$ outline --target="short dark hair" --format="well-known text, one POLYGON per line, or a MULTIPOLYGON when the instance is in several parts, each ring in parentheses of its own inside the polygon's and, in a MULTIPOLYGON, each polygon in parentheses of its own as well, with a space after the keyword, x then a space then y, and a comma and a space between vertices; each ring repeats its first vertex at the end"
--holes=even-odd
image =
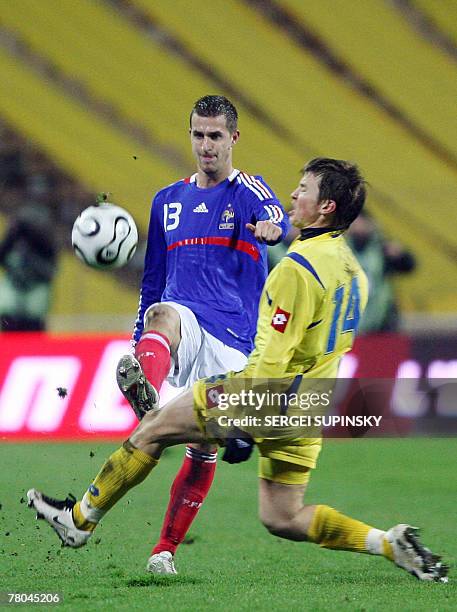
POLYGON ((319 193, 319 200, 334 200, 336 204, 335 219, 335 227, 347 229, 361 212, 366 198, 366 182, 356 164, 347 161, 321 157, 313 159, 306 164, 302 171, 304 173, 309 172, 320 178, 319 193))
POLYGON ((214 117, 224 115, 226 119, 226 126, 230 133, 233 133, 237 128, 238 113, 236 108, 233 103, 224 96, 216 95, 206 95, 195 102, 190 115, 190 124, 191 126, 192 117, 194 113, 202 117, 214 117))

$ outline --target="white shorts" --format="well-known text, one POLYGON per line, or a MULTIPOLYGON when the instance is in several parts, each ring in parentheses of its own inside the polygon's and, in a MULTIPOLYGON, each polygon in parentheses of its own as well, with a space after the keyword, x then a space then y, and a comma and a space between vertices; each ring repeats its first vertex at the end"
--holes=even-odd
MULTIPOLYGON (((231 370, 238 371, 242 370, 247 362, 247 357, 240 351, 225 344, 202 328, 199 324, 193 312, 187 307, 175 302, 161 302, 176 310, 180 316, 181 330, 181 340, 178 348, 177 359, 172 359, 172 365, 167 380, 172 386, 177 387, 190 388, 197 379, 224 373, 231 370)), ((158 304, 153 304, 145 311, 144 319, 150 309, 158 304)))

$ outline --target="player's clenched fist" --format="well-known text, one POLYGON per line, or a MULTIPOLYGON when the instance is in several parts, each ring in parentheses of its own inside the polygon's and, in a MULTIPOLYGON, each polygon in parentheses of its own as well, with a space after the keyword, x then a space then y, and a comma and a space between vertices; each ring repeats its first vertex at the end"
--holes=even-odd
POLYGON ((257 240, 261 242, 273 242, 277 240, 282 235, 282 230, 281 226, 277 225, 272 222, 268 220, 261 220, 263 221, 258 221, 255 225, 250 223, 246 223, 246 228, 252 232, 257 240))

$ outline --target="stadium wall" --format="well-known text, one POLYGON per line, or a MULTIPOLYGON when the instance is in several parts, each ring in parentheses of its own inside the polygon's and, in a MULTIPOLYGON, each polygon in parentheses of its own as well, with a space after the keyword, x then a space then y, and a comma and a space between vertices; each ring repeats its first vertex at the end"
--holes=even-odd
MULTIPOLYGON (((136 418, 116 386, 115 369, 119 357, 130 349, 128 335, 94 334, 76 334, 60 335, 23 333, 15 334, 2 334, 2 350, 0 354, 0 437, 2 441, 37 440, 125 439, 136 425, 136 418)), ((457 430, 457 404, 454 400, 457 375, 457 335, 420 336, 391 334, 359 337, 353 351, 344 357, 340 371, 341 380, 351 384, 355 381, 383 381, 383 394, 387 390, 386 396, 389 426, 373 433, 389 435, 431 434, 450 435, 457 430)), ((167 403, 178 391, 165 384, 161 391, 162 403, 167 403)), ((328 430, 327 435, 342 436, 342 431, 328 430)))

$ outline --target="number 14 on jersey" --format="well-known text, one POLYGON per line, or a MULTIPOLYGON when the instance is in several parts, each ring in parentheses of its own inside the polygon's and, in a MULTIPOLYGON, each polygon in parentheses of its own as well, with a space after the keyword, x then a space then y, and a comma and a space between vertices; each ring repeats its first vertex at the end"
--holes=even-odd
POLYGON ((344 316, 341 321, 342 310, 345 294, 348 288, 343 285, 336 289, 333 300, 334 308, 333 316, 327 345, 326 354, 333 352, 335 348, 338 333, 356 332, 359 323, 360 315, 360 292, 357 277, 353 277, 349 289, 349 296, 344 316))

